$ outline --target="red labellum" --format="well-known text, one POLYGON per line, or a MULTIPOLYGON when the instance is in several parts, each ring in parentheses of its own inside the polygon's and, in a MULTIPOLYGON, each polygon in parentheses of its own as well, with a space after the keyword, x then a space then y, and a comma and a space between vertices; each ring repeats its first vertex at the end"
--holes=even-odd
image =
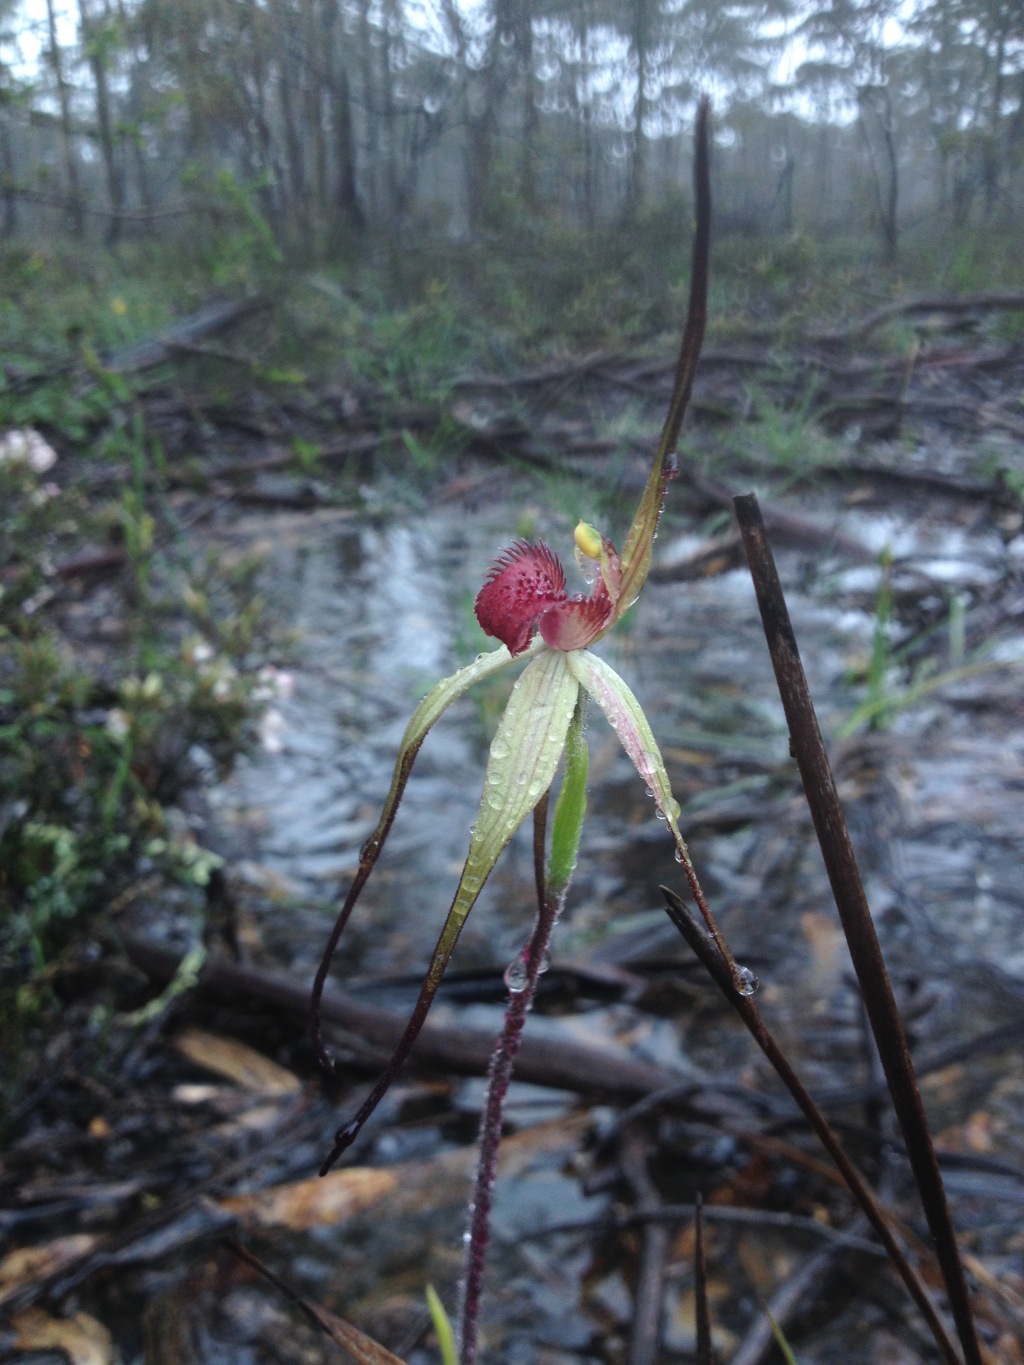
POLYGON ((558 559, 544 543, 519 540, 514 543, 494 565, 474 604, 477 618, 486 633, 502 641, 513 656, 525 650, 538 626, 545 642, 553 648, 569 651, 585 648, 596 640, 613 618, 614 604, 603 582, 598 582, 590 597, 566 593, 564 572, 558 559))

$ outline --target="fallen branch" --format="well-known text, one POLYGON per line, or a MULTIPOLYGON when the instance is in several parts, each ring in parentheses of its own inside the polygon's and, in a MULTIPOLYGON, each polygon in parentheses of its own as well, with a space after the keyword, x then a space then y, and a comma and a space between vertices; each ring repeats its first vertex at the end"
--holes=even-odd
POLYGON ((119 374, 134 374, 158 365, 167 359, 179 348, 191 345, 201 338, 220 331, 269 306, 268 299, 257 297, 210 305, 192 314, 160 332, 107 355, 103 360, 104 369, 119 374))
MULTIPOLYGON (((631 1059, 611 1050, 567 1041, 525 1037, 515 1065, 518 1081, 627 1102, 668 1088, 678 1092, 682 1076, 666 1069, 631 1059)), ((276 972, 213 958, 200 973, 199 989, 215 996, 237 993, 275 1005, 304 1020, 309 1019, 308 985, 276 972)), ((411 1054, 414 1061, 460 1075, 486 1075, 495 1040, 491 1032, 439 1025, 428 1019, 411 1054)), ((376 1053, 393 1047, 405 1028, 405 1016, 359 1002, 340 990, 328 987, 323 997, 322 1019, 356 1037, 363 1047, 376 1053)), ((182 956, 173 949, 136 936, 127 936, 123 943, 130 960, 156 982, 165 983, 174 977, 182 956)), ((680 1104, 697 1117, 712 1122, 741 1114, 735 1105, 696 1084, 680 1098, 680 1104)))
POLYGON ((897 317, 930 312, 961 314, 982 311, 1005 311, 1024 310, 1024 291, 989 291, 957 297, 934 295, 902 300, 882 307, 857 320, 835 329, 825 329, 808 333, 808 339, 818 343, 836 343, 862 339, 885 323, 897 317))

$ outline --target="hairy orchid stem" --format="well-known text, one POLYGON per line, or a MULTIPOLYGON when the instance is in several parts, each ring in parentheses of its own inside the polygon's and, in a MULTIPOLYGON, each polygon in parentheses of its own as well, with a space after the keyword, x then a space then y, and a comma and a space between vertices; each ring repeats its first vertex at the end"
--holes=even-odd
POLYGON ((509 993, 503 1024, 490 1065, 486 1100, 481 1120, 477 1171, 470 1205, 466 1245, 466 1261, 461 1296, 459 1365, 475 1365, 478 1349, 479 1323, 484 1271, 490 1233, 490 1219, 504 1111, 514 1065, 539 979, 546 963, 552 933, 565 902, 566 887, 558 894, 546 894, 540 907, 530 939, 508 972, 509 993))
POLYGON ((505 974, 509 995, 502 1030, 491 1058, 487 1096, 481 1121, 477 1172, 470 1206, 460 1318, 460 1365, 473 1365, 477 1357, 481 1297, 504 1108, 525 1025, 547 957, 553 930, 561 913, 576 862, 586 805, 586 788, 589 763, 585 735, 585 699, 579 695, 566 739, 564 775, 552 819, 550 852, 545 870, 544 856, 550 788, 534 809, 534 854, 538 909, 530 940, 505 974))

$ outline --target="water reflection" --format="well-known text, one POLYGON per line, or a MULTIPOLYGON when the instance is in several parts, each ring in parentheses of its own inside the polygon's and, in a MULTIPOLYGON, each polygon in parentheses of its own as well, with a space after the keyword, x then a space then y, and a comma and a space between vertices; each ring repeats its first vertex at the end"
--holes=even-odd
MULTIPOLYGON (((256 857, 296 895, 326 905, 346 883, 386 794, 397 744, 415 704, 430 684, 488 646, 471 615, 472 597, 514 517, 504 504, 465 519, 446 507, 382 524, 309 526, 298 541, 276 540, 264 577, 272 611, 300 637, 294 696, 281 706, 285 722, 280 754, 259 753, 243 764, 220 796, 224 811, 258 829, 256 857)), ((699 868, 742 955, 749 945, 797 970, 795 917, 831 905, 788 755, 786 731, 747 574, 737 570, 693 584, 651 584, 622 630, 599 647, 631 683, 651 717, 684 809, 684 827, 696 832, 699 868), (798 881, 788 890, 771 882, 782 867, 798 881), (782 906, 765 920, 766 885, 782 906)), ((867 774, 849 779, 855 830, 883 909, 928 900, 943 936, 957 914, 964 939, 956 953, 986 954, 985 935, 991 936, 993 962, 1013 958, 1011 929, 1021 913, 1017 881, 1002 867, 1019 839, 1019 826, 1005 799, 1014 763, 998 721, 991 731, 933 703, 901 716, 891 744, 904 746, 888 786, 867 774), (938 848, 963 846, 964 879, 988 856, 996 893, 961 884, 937 888, 938 848), (961 825, 952 842, 940 826, 961 825)), ((486 748, 501 699, 479 692, 458 702, 426 740, 380 870, 371 883, 345 959, 354 972, 416 971, 425 961, 456 883, 480 792, 486 748)), ((677 877, 667 840, 628 763, 599 718, 591 718, 591 808, 562 944, 579 931, 589 943, 621 917, 655 907, 658 881, 677 877)), ((794 623, 826 736, 836 734, 861 695, 851 678, 851 661, 867 658, 874 622, 835 561, 791 552, 781 556, 794 623)), ((516 950, 531 916, 529 831, 523 831, 497 870, 467 929, 460 959, 504 964, 516 950)), ((900 545, 901 552, 934 557, 937 544, 953 545, 937 527, 886 513, 869 533, 869 515, 858 510, 855 530, 866 541, 900 545)), ((942 577, 959 565, 962 583, 975 584, 991 574, 993 538, 983 529, 974 537, 960 530, 942 577)))

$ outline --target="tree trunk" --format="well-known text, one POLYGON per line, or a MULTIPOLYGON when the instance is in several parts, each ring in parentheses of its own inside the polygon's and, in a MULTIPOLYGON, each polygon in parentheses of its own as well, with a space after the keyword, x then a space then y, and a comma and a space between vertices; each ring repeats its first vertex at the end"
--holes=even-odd
POLYGON ((116 243, 122 233, 125 196, 124 170, 114 140, 110 110, 107 46, 112 32, 109 9, 105 4, 102 24, 97 27, 89 10, 88 0, 79 0, 79 8, 82 36, 93 76, 97 126, 111 212, 111 217, 105 236, 108 246, 116 243))
POLYGON ((871 166, 876 206, 886 259, 892 263, 898 254, 898 219, 899 175, 898 160, 893 122, 892 102, 887 88, 874 86, 862 88, 858 93, 860 116, 858 122, 871 166), (884 164, 880 167, 866 114, 871 114, 881 141, 884 164))
POLYGON ((12 236, 17 230, 17 198, 15 192, 16 179, 14 154, 8 121, 5 117, 0 123, 0 178, 2 178, 2 194, 3 210, 1 232, 6 237, 12 236))
POLYGON ((359 232, 365 227, 366 219, 357 188, 356 156, 349 81, 344 63, 339 53, 335 65, 332 96, 334 119, 335 169, 337 180, 336 198, 341 222, 349 232, 359 232))
POLYGON ((278 15, 279 28, 278 33, 278 78, 283 128, 289 218, 302 247, 308 246, 309 226, 309 210, 303 141, 298 122, 298 112, 295 105, 296 92, 301 90, 301 80, 297 62, 291 54, 293 36, 291 32, 292 16, 286 8, 280 7, 278 15))
POLYGON ((648 105, 650 50, 650 23, 649 0, 633 0, 633 22, 631 41, 636 71, 636 86, 633 104, 633 135, 629 173, 629 192, 626 215, 634 213, 641 205, 647 189, 647 146, 644 129, 648 105))
POLYGON ((73 135, 70 92, 64 73, 63 58, 57 37, 56 20, 53 0, 46 0, 49 44, 48 56, 54 76, 60 113, 61 142, 66 182, 69 223, 74 236, 81 237, 84 226, 84 215, 77 159, 73 141, 73 135))
POLYGON ((998 35, 988 136, 984 145, 983 158, 983 177, 985 192, 985 221, 991 218, 998 202, 1001 161, 1001 145, 1002 106, 1004 97, 1004 71, 1006 40, 1006 28, 1002 24, 998 35))
POLYGON ((535 90, 533 51, 532 0, 516 0, 516 45, 521 86, 521 123, 520 196, 524 207, 531 212, 536 209, 536 139, 538 123, 535 90))

